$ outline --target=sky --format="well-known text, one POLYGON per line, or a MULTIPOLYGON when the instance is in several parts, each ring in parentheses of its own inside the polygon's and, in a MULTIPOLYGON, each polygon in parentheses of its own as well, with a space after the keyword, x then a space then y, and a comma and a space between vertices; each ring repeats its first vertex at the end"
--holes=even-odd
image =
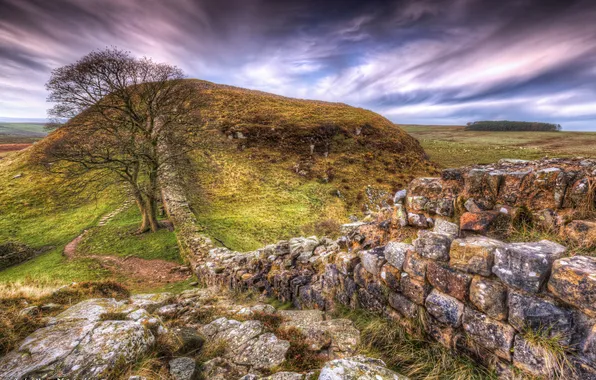
POLYGON ((294 97, 341 102, 373 110, 400 124, 463 124, 477 120, 522 120, 560 123, 566 130, 596 130, 596 0, 401 0, 391 1, 369 0, 0 0, 0 121, 45 118, 47 109, 45 85, 53 69, 73 62, 93 50, 114 46, 182 68, 187 76, 294 97))

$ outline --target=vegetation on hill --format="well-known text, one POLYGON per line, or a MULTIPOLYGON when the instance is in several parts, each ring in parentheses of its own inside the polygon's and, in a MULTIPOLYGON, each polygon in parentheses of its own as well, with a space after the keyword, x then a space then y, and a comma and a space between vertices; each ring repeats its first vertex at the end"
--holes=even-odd
POLYGON ((376 113, 342 104, 295 99, 196 80, 196 85, 200 88, 202 125, 193 136, 197 149, 191 158, 191 169, 184 175, 194 211, 209 234, 230 248, 240 250, 250 250, 283 238, 304 234, 329 234, 353 214, 360 215, 368 209, 374 209, 415 177, 435 173, 435 166, 428 161, 418 141, 376 113))
POLYGON ((561 125, 557 124, 538 122, 508 121, 504 120, 502 121, 476 121, 468 124, 465 129, 469 131, 561 131, 561 125))

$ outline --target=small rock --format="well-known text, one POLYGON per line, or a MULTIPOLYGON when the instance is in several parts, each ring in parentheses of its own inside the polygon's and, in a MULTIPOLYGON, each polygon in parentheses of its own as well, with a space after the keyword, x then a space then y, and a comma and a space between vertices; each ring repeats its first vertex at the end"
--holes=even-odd
POLYGON ((404 189, 402 190, 397 191, 393 198, 394 204, 398 204, 403 203, 407 195, 407 190, 404 189))
POLYGON ((62 305, 57 304, 53 303, 48 303, 50 304, 45 304, 40 307, 41 310, 44 311, 51 311, 58 310, 62 309, 62 305))
POLYGON ((454 239, 458 237, 459 233, 459 227, 457 224, 449 222, 445 220, 441 219, 437 219, 433 228, 433 232, 446 235, 454 239))
POLYGON ((381 268, 386 261, 385 259, 384 248, 374 248, 376 249, 361 251, 359 252, 359 256, 361 260, 361 265, 370 273, 374 275, 379 275, 381 268))
POLYGON ((191 380, 195 378, 197 369, 195 360, 191 358, 185 357, 180 357, 169 361, 169 366, 170 374, 174 380, 191 380))
POLYGON ((449 236, 437 233, 425 231, 420 231, 418 237, 413 244, 416 251, 422 256, 429 259, 443 261, 449 261, 449 252, 452 240, 449 236))
POLYGON ((456 299, 440 292, 435 289, 433 290, 426 299, 425 304, 427 311, 439 321, 450 325, 454 327, 458 327, 461 325, 461 321, 464 310, 464 304, 456 299))
POLYGON ((335 360, 326 363, 319 376, 319 380, 403 380, 407 380, 407 378, 388 369, 383 361, 361 356, 335 360))
POLYGON ((504 320, 507 316, 507 288, 499 281, 489 279, 479 276, 474 276, 470 285, 470 292, 469 296, 470 300, 478 309, 486 314, 490 317, 497 320, 504 320))
POLYGON ((406 253, 414 249, 413 245, 395 241, 390 241, 385 247, 384 252, 385 258, 389 264, 400 270, 401 270, 406 257, 406 253))
POLYGON ((573 256, 575 257, 559 259, 554 262, 550 279, 548 283, 548 290, 564 301, 580 309, 586 314, 592 317, 596 317, 596 258, 584 256, 573 256))
POLYGON ((515 332, 514 328, 506 324, 489 318, 485 315, 476 311, 471 308, 465 308, 462 321, 464 330, 472 337, 472 339, 482 346, 493 351, 498 356, 506 360, 511 360, 511 349, 515 332))
POLYGON ((24 316, 33 317, 39 315, 40 311, 40 308, 36 306, 29 306, 31 307, 27 307, 19 311, 18 315, 20 316, 24 316))
POLYGON ((469 212, 474 213, 479 213, 486 210, 484 210, 477 204, 473 198, 469 198, 464 204, 465 209, 469 212))
POLYGON ((199 283, 195 281, 196 282, 193 282, 189 283, 189 286, 191 286, 195 287, 199 285, 199 283))

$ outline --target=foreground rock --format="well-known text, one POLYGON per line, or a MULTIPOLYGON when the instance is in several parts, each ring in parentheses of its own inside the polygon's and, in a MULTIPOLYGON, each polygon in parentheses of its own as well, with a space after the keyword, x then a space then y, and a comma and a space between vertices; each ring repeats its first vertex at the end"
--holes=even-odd
POLYGON ((82 302, 68 309, 50 321, 48 326, 36 331, 24 340, 18 348, 0 359, 0 379, 11 379, 67 377, 71 379, 94 378, 105 378, 117 364, 132 363, 151 348, 155 341, 153 330, 158 327, 159 321, 150 319, 145 311, 129 303, 112 299, 94 299, 82 302))
POLYGON ((335 360, 327 363, 320 373, 319 380, 351 380, 355 379, 362 380, 407 380, 407 377, 398 374, 386 368, 385 363, 381 360, 360 356, 335 360))

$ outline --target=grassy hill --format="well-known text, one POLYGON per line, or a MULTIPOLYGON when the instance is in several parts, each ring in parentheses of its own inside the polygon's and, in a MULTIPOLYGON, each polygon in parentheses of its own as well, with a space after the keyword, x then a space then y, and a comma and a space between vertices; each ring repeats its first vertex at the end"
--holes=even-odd
MULTIPOLYGON (((209 235, 230 248, 246 250, 299 234, 334 234, 340 223, 348 221, 349 216, 376 207, 416 176, 435 173, 435 166, 427 160, 424 151, 416 140, 377 113, 341 104, 294 99, 201 81, 194 81, 200 90, 202 122, 188 138, 197 149, 189 156, 188 165, 180 170, 195 213, 209 235)), ((102 216, 118 208, 126 198, 113 187, 99 193, 88 191, 76 196, 69 193, 67 183, 30 163, 30 156, 37 149, 34 145, 27 150, 9 154, 0 163, 0 209, 0 241, 17 241, 46 251, 36 259, 0 272, 0 282, 32 280, 52 282, 64 282, 99 279, 107 275, 94 260, 86 258, 67 260, 62 253, 65 245, 87 228, 92 228, 80 245, 80 251, 88 256, 109 254, 154 259, 163 251, 163 260, 177 262, 174 233, 162 232, 151 237, 132 234, 140 216, 131 210, 102 227, 94 227, 102 216), (112 244, 116 235, 123 244, 112 244)))
POLYGON ((267 93, 197 81, 196 85, 200 88, 204 107, 201 112, 204 129, 197 128, 196 143, 203 147, 192 156, 194 169, 188 179, 187 187, 197 216, 209 234, 233 249, 253 249, 278 239, 303 234, 321 234, 330 232, 338 222, 346 222, 350 214, 360 214, 368 208, 373 208, 389 195, 403 187, 416 176, 429 174, 435 170, 417 141, 383 117, 370 111, 338 103, 293 99, 267 93))

